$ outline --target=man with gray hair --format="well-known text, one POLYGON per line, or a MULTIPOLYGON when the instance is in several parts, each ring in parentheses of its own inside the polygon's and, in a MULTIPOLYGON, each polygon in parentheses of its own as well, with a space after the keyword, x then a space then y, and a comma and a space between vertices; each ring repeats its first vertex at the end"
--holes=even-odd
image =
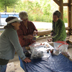
POLYGON ((37 30, 34 24, 32 24, 34 23, 28 20, 28 16, 27 12, 23 11, 19 13, 19 16, 22 21, 19 23, 21 23, 20 28, 17 32, 18 34, 20 43, 22 47, 23 47, 27 46, 35 41, 31 40, 33 39, 33 36, 37 34, 37 30))
MULTIPOLYGON (((19 13, 19 16, 22 21, 20 22, 21 26, 20 24, 20 29, 17 31, 20 43, 22 47, 25 54, 29 53, 28 52, 25 48, 27 46, 28 46, 34 42, 35 42, 33 39, 36 34, 37 34, 37 30, 34 24, 32 24, 34 23, 28 20, 28 16, 27 12, 23 11, 19 13)), ((22 61, 19 57, 21 67, 24 69, 24 67, 22 63, 22 61)))
POLYGON ((24 19, 28 18, 28 16, 27 12, 23 11, 19 13, 19 15, 20 19, 24 19))

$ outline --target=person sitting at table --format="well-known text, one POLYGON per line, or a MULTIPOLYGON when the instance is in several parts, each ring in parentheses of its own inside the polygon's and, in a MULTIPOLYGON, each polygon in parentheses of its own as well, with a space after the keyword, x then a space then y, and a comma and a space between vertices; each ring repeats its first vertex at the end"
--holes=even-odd
MULTIPOLYGON (((53 14, 53 23, 52 21, 53 27, 52 25, 53 29, 51 32, 52 37, 53 35, 52 39, 47 40, 50 41, 48 42, 53 41, 54 43, 55 48, 57 45, 55 42, 58 41, 65 41, 66 39, 67 34, 66 36, 66 34, 65 25, 63 21, 60 17, 61 17, 61 13, 59 11, 55 11, 53 14)), ((59 54, 59 50, 56 51, 55 49, 51 52, 54 54, 58 55, 59 54)), ((61 52, 65 54, 67 53, 65 52, 61 52)))
POLYGON ((6 72, 7 62, 8 64, 9 60, 14 58, 15 51, 16 49, 16 51, 22 60, 27 63, 27 62, 31 62, 31 60, 24 55, 26 54, 24 54, 21 46, 18 39, 17 30, 19 29, 20 23, 18 19, 19 18, 13 17, 10 17, 6 18, 7 25, 3 28, 5 29, 3 32, 0 37, 0 72, 6 72))
POLYGON ((52 27, 53 30, 51 32, 53 37, 52 38, 52 39, 47 40, 49 41, 54 41, 52 42, 61 41, 65 41, 66 39, 67 34, 66 36, 66 34, 65 25, 63 21, 60 17, 61 17, 61 13, 59 11, 55 11, 53 14, 53 23, 52 21, 53 27, 52 25, 53 29, 52 27))
MULTIPOLYGON (((34 23, 28 20, 28 16, 27 12, 23 11, 19 13, 19 16, 22 21, 20 22, 21 26, 20 24, 20 29, 17 31, 20 43, 23 49, 24 53, 28 52, 27 49, 24 48, 27 46, 28 46, 34 42, 33 39, 33 35, 34 37, 37 33, 37 30, 34 24, 32 24, 34 23)), ((24 69, 23 65, 21 64, 23 64, 21 59, 19 57, 20 61, 21 67, 24 69)))

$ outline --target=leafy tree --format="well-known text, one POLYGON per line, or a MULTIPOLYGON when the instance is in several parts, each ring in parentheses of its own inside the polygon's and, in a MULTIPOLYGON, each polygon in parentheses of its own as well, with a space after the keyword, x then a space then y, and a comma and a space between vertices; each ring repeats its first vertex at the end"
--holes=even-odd
MULTIPOLYGON (((8 12, 9 10, 10 12, 14 10, 15 9, 16 12, 24 11, 28 11, 27 12, 29 16, 29 20, 34 21, 39 21, 48 22, 52 22, 52 15, 55 10, 58 10, 58 6, 55 4, 57 3, 55 3, 51 0, 37 0, 33 1, 27 0, 22 1, 20 0, 0 0, 0 5, 0 10, 1 12, 5 10, 3 9, 1 9, 1 8, 5 8, 5 9, 6 12, 8 8, 8 12), (15 7, 16 8, 14 8, 14 7, 15 7)), ((64 21, 67 22, 67 15, 65 11, 64 12, 64 21)), ((66 3, 66 0, 62 0, 65 1, 66 3)))
POLYGON ((0 0, 0 6, 3 8, 5 8, 5 12, 7 12, 7 7, 14 6, 16 4, 18 4, 16 3, 20 0, 0 0))

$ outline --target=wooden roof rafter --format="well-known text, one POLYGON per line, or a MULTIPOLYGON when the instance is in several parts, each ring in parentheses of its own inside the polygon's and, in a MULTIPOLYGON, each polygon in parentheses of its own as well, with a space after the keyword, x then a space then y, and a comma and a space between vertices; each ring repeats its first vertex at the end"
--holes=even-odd
POLYGON ((72 2, 70 5, 72 6, 72 2))
POLYGON ((69 3, 63 3, 63 6, 69 6, 69 3))
POLYGON ((59 10, 61 13, 62 14, 61 19, 63 19, 63 0, 52 0, 59 6, 59 10))
MULTIPOLYGON (((52 0, 59 6, 60 6, 60 0, 52 0)), ((68 6, 72 5, 72 2, 71 4, 67 3, 63 3, 63 6, 68 6)))

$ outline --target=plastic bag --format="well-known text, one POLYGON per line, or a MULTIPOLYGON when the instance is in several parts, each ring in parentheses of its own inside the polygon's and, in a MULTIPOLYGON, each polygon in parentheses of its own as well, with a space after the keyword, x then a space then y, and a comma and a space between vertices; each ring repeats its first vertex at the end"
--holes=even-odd
POLYGON ((32 50, 35 48, 41 48, 41 47, 46 49, 46 50, 50 49, 54 49, 49 43, 45 42, 41 43, 35 42, 33 44, 29 45, 31 51, 32 50))
POLYGON ((43 51, 39 50, 36 48, 34 49, 33 50, 31 55, 31 59, 33 59, 42 58, 43 54, 43 51))
POLYGON ((29 46, 32 53, 31 54, 31 59, 44 58, 51 56, 47 53, 48 51, 48 50, 52 49, 50 50, 55 49, 46 42, 40 43, 34 42, 36 43, 34 43, 29 46))
POLYGON ((58 42, 54 42, 54 46, 55 50, 54 48, 54 53, 57 55, 61 53, 62 52, 66 52, 68 47, 68 44, 64 41, 56 41, 58 42))

